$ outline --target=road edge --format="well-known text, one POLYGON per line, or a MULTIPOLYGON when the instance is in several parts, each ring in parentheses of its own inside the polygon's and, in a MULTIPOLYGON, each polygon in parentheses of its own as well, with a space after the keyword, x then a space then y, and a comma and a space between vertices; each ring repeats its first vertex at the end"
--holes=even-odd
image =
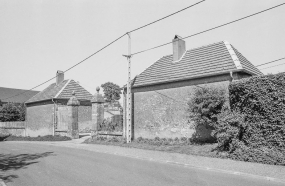
MULTIPOLYGON (((194 168, 211 171, 217 172, 221 172, 234 175, 244 176, 248 177, 261 179, 269 181, 273 181, 275 182, 284 184, 285 183, 285 179, 283 179, 275 177, 267 176, 255 174, 232 170, 228 170, 216 168, 204 166, 199 166, 191 164, 178 161, 166 160, 162 160, 158 158, 152 158, 141 156, 134 155, 127 153, 117 152, 117 151, 113 149, 112 151, 86 148, 88 145, 97 146, 95 145, 104 146, 112 146, 110 145, 96 144, 76 143, 72 143, 72 141, 65 142, 58 142, 60 143, 52 142, 48 143, 33 141, 34 142, 20 141, 20 143, 25 143, 44 144, 51 145, 59 147, 73 148, 102 153, 109 154, 126 157, 143 160, 156 162, 159 163, 169 164, 187 167, 188 168, 194 168)), ((153 151, 153 150, 140 149, 140 150, 153 151)), ((125 148, 127 147, 115 146, 121 148, 125 148)))

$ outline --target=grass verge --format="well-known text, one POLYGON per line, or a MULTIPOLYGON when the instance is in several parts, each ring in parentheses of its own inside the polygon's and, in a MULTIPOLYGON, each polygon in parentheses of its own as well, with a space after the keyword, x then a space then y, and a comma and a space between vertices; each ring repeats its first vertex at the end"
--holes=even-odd
POLYGON ((177 139, 167 139, 163 138, 161 139, 157 138, 153 139, 147 139, 139 138, 135 140, 130 143, 126 143, 124 139, 116 137, 111 138, 99 137, 94 137, 86 140, 84 143, 91 144, 96 144, 109 145, 133 148, 161 151, 176 153, 186 154, 190 155, 194 155, 210 157, 215 157, 224 158, 227 156, 226 155, 215 150, 217 146, 217 144, 215 143, 201 144, 188 141, 186 138, 177 139))
POLYGON ((66 141, 71 140, 71 138, 66 136, 62 136, 56 135, 54 136, 50 135, 45 135, 47 136, 30 137, 14 136, 10 136, 5 139, 5 141, 66 141))

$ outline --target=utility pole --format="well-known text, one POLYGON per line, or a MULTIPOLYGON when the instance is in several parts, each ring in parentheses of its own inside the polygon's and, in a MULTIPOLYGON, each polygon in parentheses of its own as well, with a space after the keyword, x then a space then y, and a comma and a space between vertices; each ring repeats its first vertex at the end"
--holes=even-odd
POLYGON ((132 102, 131 85, 131 37, 130 33, 127 33, 128 37, 128 55, 122 55, 128 59, 128 75, 127 92, 127 110, 126 114, 127 114, 126 120, 128 120, 124 123, 126 123, 126 131, 127 143, 129 143, 131 142, 132 132, 132 102))

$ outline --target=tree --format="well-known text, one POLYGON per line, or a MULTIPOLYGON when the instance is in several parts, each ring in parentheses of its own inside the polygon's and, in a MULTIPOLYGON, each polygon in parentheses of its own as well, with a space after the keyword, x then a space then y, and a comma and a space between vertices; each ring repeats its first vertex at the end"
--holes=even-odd
POLYGON ((24 104, 12 103, 7 103, 0 107, 0 120, 1 122, 12 121, 23 121, 25 120, 25 116, 26 108, 24 104))
POLYGON ((104 98, 105 98, 107 102, 110 102, 119 100, 121 98, 120 94, 122 94, 121 92, 121 88, 119 87, 120 86, 111 82, 107 82, 101 85, 101 86, 103 89, 104 94, 104 98))

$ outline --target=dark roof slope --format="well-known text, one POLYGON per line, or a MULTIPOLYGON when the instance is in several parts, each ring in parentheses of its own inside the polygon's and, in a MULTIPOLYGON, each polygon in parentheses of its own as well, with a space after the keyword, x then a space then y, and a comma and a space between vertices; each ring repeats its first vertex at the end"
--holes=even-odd
POLYGON ((139 75, 137 76, 133 86, 143 86, 147 85, 163 83, 196 78, 201 77, 224 73, 237 70, 244 71, 253 75, 258 75, 263 74, 257 69, 236 50, 230 51, 232 46, 225 42, 219 42, 212 44, 196 48, 186 51, 184 55, 181 60, 177 62, 173 62, 173 55, 164 56, 157 61, 139 75), (234 61, 232 51, 238 52, 235 54, 239 60, 238 62, 234 61), (237 66, 240 62, 241 67, 237 66))
POLYGON ((19 103, 23 103, 38 93, 40 91, 36 91, 28 90, 18 89, 10 88, 0 87, 0 100, 3 102, 10 102, 19 103))
POLYGON ((75 91, 76 95, 76 97, 80 100, 91 100, 92 96, 92 94, 90 93, 81 86, 76 82, 73 80, 65 80, 58 85, 57 86, 56 83, 54 83, 50 85, 45 89, 37 94, 26 102, 27 103, 37 102, 40 101, 54 98, 61 99, 69 99, 71 96, 73 91, 75 91))

